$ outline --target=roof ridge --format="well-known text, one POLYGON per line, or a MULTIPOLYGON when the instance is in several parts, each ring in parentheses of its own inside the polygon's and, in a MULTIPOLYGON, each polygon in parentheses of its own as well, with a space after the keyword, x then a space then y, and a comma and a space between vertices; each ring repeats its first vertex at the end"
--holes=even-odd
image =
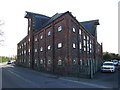
POLYGON ((35 15, 42 16, 50 18, 50 17, 42 14, 36 13, 25 11, 27 14, 31 14, 35 15))

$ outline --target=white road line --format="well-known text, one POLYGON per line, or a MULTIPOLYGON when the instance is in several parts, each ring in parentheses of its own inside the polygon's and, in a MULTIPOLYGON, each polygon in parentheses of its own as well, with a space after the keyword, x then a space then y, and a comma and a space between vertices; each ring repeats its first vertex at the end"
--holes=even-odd
POLYGON ((62 78, 59 78, 59 79, 72 82, 81 84, 91 86, 97 88, 109 88, 111 87, 107 87, 102 85, 93 84, 84 82, 71 80, 66 79, 62 78))
POLYGON ((29 80, 17 74, 10 70, 6 69, 8 71, 17 77, 23 80, 28 83, 30 83, 30 84, 35 86, 37 88, 41 88, 36 85, 36 84, 29 80))

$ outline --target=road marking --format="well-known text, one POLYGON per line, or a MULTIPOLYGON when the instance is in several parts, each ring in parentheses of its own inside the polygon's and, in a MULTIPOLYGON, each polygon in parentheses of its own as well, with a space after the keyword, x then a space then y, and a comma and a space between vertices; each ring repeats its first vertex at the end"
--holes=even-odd
POLYGON ((41 88, 37 86, 39 85, 37 85, 31 81, 21 76, 10 70, 6 69, 8 71, 13 74, 17 77, 27 82, 27 83, 31 83, 30 84, 35 86, 37 88, 41 88))
POLYGON ((72 82, 81 84, 91 86, 97 88, 109 88, 111 87, 107 87, 102 85, 93 84, 80 81, 68 80, 69 79, 60 78, 59 79, 72 82))

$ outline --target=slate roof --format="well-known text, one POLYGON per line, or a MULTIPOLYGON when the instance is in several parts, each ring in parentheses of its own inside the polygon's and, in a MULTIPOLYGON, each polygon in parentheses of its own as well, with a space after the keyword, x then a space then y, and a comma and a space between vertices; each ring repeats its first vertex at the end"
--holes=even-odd
MULTIPOLYGON (((72 13, 68 11, 64 13, 57 13, 51 17, 50 17, 40 14, 30 12, 26 12, 25 18, 28 18, 29 16, 33 18, 32 24, 33 28, 33 31, 37 31, 41 30, 41 29, 55 20, 65 14, 68 13, 74 18, 77 19, 71 14, 72 13)), ((99 20, 93 20, 89 21, 79 22, 76 20, 79 24, 80 22, 80 25, 84 26, 85 29, 93 35, 95 35, 96 25, 99 25, 99 20)))
POLYGON ((88 33, 89 32, 93 35, 95 35, 96 25, 99 25, 99 20, 90 20, 92 21, 88 21, 80 22, 80 24, 82 24, 86 29, 87 31, 88 29, 88 33))
POLYGON ((62 13, 57 13, 51 17, 50 17, 43 15, 35 13, 30 12, 26 12, 25 18, 29 18, 27 17, 32 16, 33 20, 32 22, 33 30, 33 31, 37 31, 41 29, 45 26, 49 24, 54 21, 54 20, 58 18, 62 15, 64 14, 62 13))

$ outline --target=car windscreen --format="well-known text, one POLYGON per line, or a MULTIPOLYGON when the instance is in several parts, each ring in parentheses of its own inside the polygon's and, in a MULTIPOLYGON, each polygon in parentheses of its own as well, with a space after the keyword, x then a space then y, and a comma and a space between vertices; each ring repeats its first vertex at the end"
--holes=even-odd
POLYGON ((110 65, 110 66, 115 64, 111 63, 103 63, 103 65, 110 65))

